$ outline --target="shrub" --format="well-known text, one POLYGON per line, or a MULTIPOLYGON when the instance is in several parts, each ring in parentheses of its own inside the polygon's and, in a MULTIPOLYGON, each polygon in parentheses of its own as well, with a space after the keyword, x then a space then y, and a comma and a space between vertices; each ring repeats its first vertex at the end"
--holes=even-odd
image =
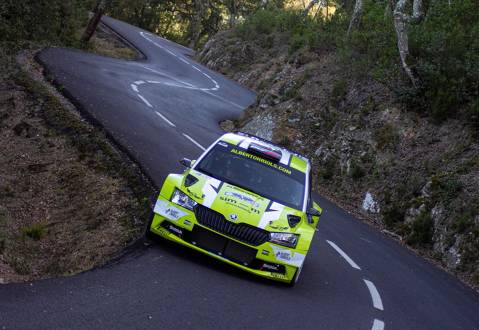
POLYGON ((331 104, 337 107, 341 101, 346 95, 348 90, 348 84, 346 80, 345 79, 341 79, 341 80, 336 81, 333 86, 330 99, 331 100, 331 104))
POLYGON ((388 123, 379 128, 375 132, 375 139, 377 143, 378 150, 394 149, 399 142, 399 136, 396 129, 392 124, 388 123))
POLYGON ((3 0, 0 4, 0 31, 1 41, 9 41, 14 47, 23 46, 17 41, 36 42, 71 45, 76 43, 77 39, 75 35, 80 27, 86 23, 88 10, 91 9, 91 1, 71 0, 3 0))
POLYGON ((433 221, 428 211, 424 211, 418 216, 411 226, 411 231, 407 239, 407 242, 412 245, 423 245, 431 243, 432 239, 433 231, 433 221))
POLYGON ((46 229, 44 225, 42 224, 33 224, 33 225, 25 227, 24 226, 21 230, 23 235, 30 238, 34 240, 40 240, 46 233, 46 229))
POLYGON ((357 160, 352 160, 351 162, 350 169, 350 173, 349 173, 351 178, 356 181, 360 179, 366 175, 365 171, 361 165, 359 164, 357 160))
POLYGON ((405 213, 405 209, 401 203, 389 203, 384 206, 382 210, 382 218, 384 223, 387 228, 394 229, 397 225, 401 224, 404 220, 405 213))
POLYGON ((422 89, 416 97, 419 97, 420 102, 433 117, 440 120, 457 115, 457 111, 462 107, 477 101, 479 94, 479 3, 474 0, 462 0, 451 5, 443 1, 435 1, 431 3, 427 18, 423 23, 411 28, 410 41, 410 49, 413 56, 417 61, 415 68, 422 82, 422 89))
POLYGON ((431 181, 432 183, 431 187, 433 192, 433 198, 447 204, 457 198, 459 193, 462 189, 463 185, 462 184, 455 175, 450 174, 446 173, 442 173, 442 174, 434 176, 431 181))

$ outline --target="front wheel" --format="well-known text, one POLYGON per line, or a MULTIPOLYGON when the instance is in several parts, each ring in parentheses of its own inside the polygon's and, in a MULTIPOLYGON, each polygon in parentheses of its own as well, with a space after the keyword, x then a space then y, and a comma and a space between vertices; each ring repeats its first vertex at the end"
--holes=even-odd
POLYGON ((289 284, 290 287, 294 287, 299 281, 300 274, 302 270, 303 266, 302 266, 297 269, 293 278, 289 284))

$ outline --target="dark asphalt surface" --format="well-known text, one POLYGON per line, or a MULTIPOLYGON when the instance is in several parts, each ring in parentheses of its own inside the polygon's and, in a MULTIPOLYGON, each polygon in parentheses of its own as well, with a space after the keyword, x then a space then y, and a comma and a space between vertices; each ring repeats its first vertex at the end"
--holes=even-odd
MULTIPOLYGON (((165 242, 137 248, 107 266, 72 277, 46 280, 33 283, 0 285, 0 329, 105 328, 174 328, 217 329, 228 328, 383 329, 479 329, 479 295, 452 277, 322 198, 317 197, 325 211, 298 284, 292 288, 256 278, 207 257, 165 242), (364 280, 372 282, 378 291, 382 305, 375 304, 364 280), (353 268, 327 241, 339 247, 360 269, 353 268)), ((181 170, 176 161, 182 157, 196 158, 202 150, 190 138, 206 147, 222 133, 217 124, 219 120, 237 117, 255 98, 254 94, 222 76, 207 69, 191 59, 192 51, 163 39, 141 34, 142 30, 109 18, 104 18, 105 23, 121 34, 145 54, 146 58, 138 61, 116 60, 68 49, 49 49, 41 53, 40 58, 57 81, 86 112, 106 129, 116 141, 136 159, 158 186, 168 173, 181 170)))

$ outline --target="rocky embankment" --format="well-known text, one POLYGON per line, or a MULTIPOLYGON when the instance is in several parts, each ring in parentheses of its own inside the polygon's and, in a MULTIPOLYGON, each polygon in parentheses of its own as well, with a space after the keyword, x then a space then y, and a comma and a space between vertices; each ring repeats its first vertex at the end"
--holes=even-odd
POLYGON ((314 163, 314 181, 316 190, 366 219, 473 285, 479 286, 479 152, 478 133, 461 120, 451 120, 438 124, 419 113, 410 111, 396 101, 394 93, 385 86, 364 75, 360 78, 352 75, 346 64, 340 62, 333 52, 316 53, 301 51, 291 54, 287 47, 272 39, 267 43, 246 41, 236 35, 233 30, 219 34, 208 42, 199 55, 200 60, 209 67, 225 74, 259 93, 256 104, 249 108, 243 117, 234 122, 224 123, 226 129, 246 131, 266 138, 309 156, 314 163))

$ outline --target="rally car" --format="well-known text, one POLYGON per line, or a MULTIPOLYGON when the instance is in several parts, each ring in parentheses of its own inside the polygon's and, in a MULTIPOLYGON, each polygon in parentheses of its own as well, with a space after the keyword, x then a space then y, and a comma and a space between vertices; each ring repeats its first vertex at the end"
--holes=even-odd
POLYGON ((154 209, 154 216, 148 229, 148 235, 154 234, 209 255, 254 274, 279 281, 293 284, 297 282, 316 229, 322 210, 311 198, 311 166, 309 160, 302 156, 251 135, 227 133, 213 143, 195 162, 184 158, 179 162, 187 168, 183 174, 170 174, 164 183, 154 209))

